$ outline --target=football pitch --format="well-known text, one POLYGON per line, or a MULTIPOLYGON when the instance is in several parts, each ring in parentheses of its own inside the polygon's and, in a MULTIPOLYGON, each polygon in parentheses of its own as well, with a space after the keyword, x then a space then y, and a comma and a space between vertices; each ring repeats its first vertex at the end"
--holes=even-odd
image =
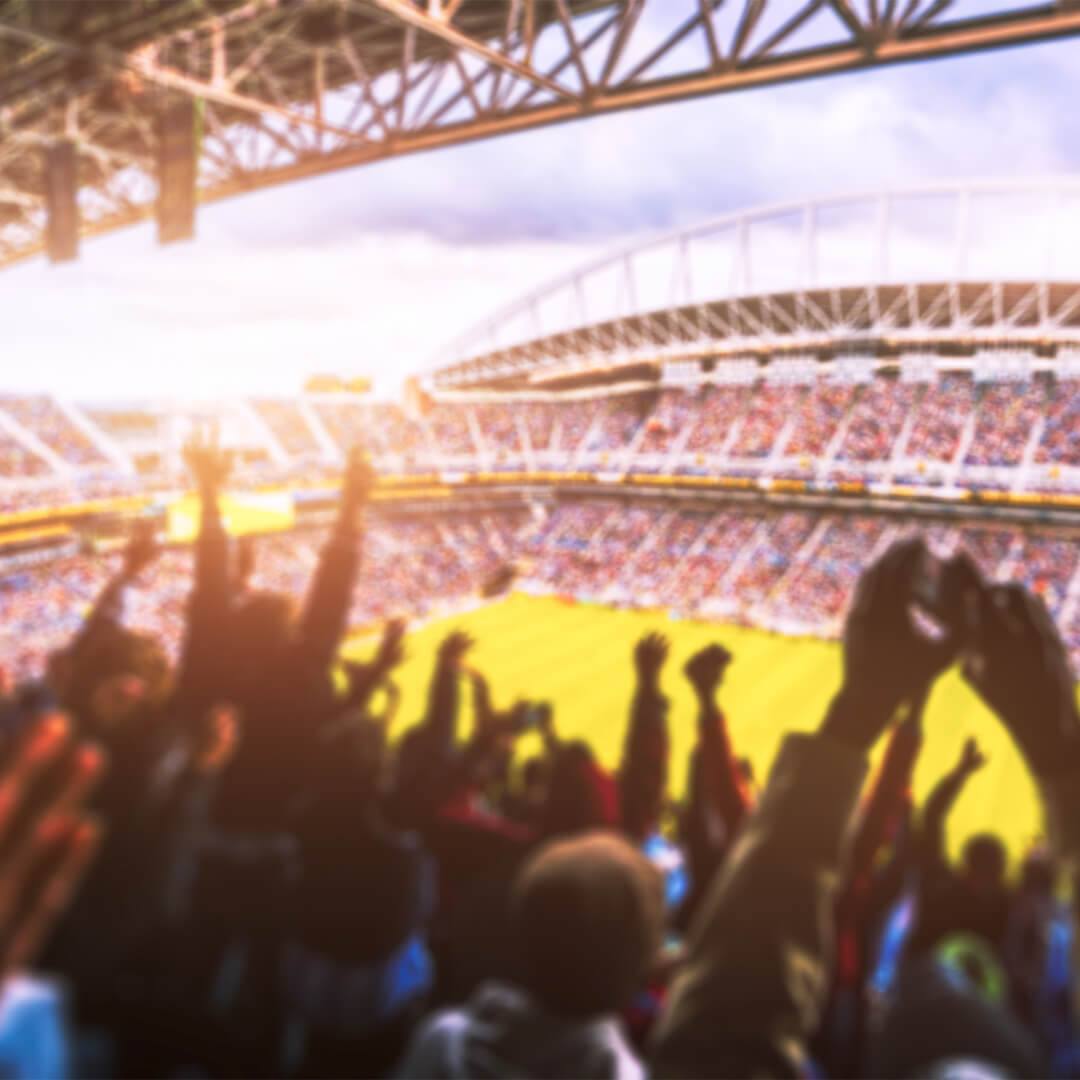
MULTIPOLYGON (((477 640, 468 661, 487 675, 496 707, 505 708, 519 697, 552 702, 559 736, 587 739, 607 768, 617 766, 634 686, 633 646, 642 633, 658 629, 669 636, 672 648, 661 686, 670 700, 671 749, 670 784, 673 795, 683 794, 688 756, 695 740, 697 708, 681 667, 695 651, 714 640, 722 643, 735 655, 720 694, 737 754, 751 759, 759 783, 763 781, 785 733, 816 729, 841 678, 840 645, 732 626, 671 619, 661 613, 620 611, 516 594, 470 613, 432 622, 408 635, 408 658, 394 678, 403 695, 392 733, 399 734, 423 715, 438 642, 452 629, 463 628, 477 640)), ((917 803, 954 764, 968 735, 976 735, 990 762, 970 780, 949 818, 949 847, 954 853, 972 832, 990 828, 1002 836, 1015 856, 1042 832, 1042 816, 1033 783, 1004 730, 953 670, 937 684, 927 708, 924 746, 915 772, 914 789, 917 803)), ((472 726, 471 692, 462 687, 462 735, 472 726)), ((347 652, 362 658, 371 652, 371 639, 353 641, 347 652)), ((522 754, 536 750, 535 735, 522 738, 522 754)))

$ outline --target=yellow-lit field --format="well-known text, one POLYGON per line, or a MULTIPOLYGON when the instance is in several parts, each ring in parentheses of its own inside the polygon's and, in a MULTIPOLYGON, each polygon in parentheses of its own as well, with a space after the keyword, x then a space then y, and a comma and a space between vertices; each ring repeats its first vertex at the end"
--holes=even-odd
MULTIPOLYGON (((683 790, 687 757, 694 741, 696 713, 692 694, 680 669, 691 654, 710 641, 719 640, 736 655, 721 693, 737 752, 752 759, 758 779, 763 779, 785 732, 815 729, 841 677, 841 647, 832 643, 783 637, 762 631, 684 621, 672 621, 661 614, 616 611, 517 594, 469 614, 429 624, 409 636, 409 658, 396 677, 403 695, 394 731, 399 733, 422 716, 437 644, 452 628, 462 627, 477 639, 470 661, 488 675, 497 707, 505 707, 518 697, 552 701, 560 735, 587 738, 608 767, 617 764, 633 689, 632 649, 639 635, 658 628, 671 636, 672 650, 662 687, 671 700, 672 786, 676 794, 683 790)), ((950 847, 955 851, 969 833, 988 827, 1000 833, 1015 854, 1041 832, 1041 815, 1034 786, 1004 730, 953 670, 940 681, 931 698, 926 719, 926 741, 915 775, 915 797, 920 800, 957 759, 966 736, 976 735, 991 761, 971 780, 950 818, 950 847)), ((359 657, 371 652, 371 639, 353 642, 348 650, 359 657)), ((463 733, 471 722, 471 699, 463 688, 463 733)))

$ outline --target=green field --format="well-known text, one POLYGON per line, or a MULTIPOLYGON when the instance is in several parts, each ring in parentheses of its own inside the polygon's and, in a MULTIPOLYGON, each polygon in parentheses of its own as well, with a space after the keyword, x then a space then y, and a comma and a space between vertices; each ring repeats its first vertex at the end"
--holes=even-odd
MULTIPOLYGON (((671 620, 659 613, 616 611, 544 598, 515 595, 466 615, 428 624, 408 637, 409 657, 397 677, 403 696, 395 734, 419 719, 425 708, 427 687, 438 643, 451 628, 463 627, 478 640, 470 661, 488 675, 496 705, 504 708, 520 695, 554 703, 557 729, 563 737, 586 737, 609 768, 618 762, 633 688, 632 648, 640 634, 657 628, 671 636, 672 650, 662 687, 671 700, 672 789, 678 795, 684 786, 686 761, 694 739, 696 710, 681 667, 690 655, 709 641, 720 640, 736 656, 720 695, 738 755, 750 757, 759 780, 764 778, 785 732, 815 729, 840 680, 841 660, 839 645, 735 627, 671 620)), ((967 735, 977 735, 990 763, 971 780, 950 818, 949 843, 954 852, 971 832, 989 827, 1001 834, 1015 855, 1041 832, 1041 815, 1033 784, 1004 731, 953 670, 940 681, 930 699, 926 722, 926 740, 915 775, 915 797, 920 800, 956 759, 967 735)), ((370 651, 370 642, 354 641, 349 651, 360 657, 370 651)), ((465 726, 471 723, 471 695, 463 693, 465 726)), ((524 739, 524 753, 533 746, 524 739)))

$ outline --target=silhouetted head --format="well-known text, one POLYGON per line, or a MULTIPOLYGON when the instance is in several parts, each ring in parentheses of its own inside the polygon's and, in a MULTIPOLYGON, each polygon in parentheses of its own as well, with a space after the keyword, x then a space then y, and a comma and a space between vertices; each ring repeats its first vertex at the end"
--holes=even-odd
POLYGON ((245 695, 265 678, 277 658, 281 656, 292 639, 297 606, 292 596, 266 591, 252 593, 233 611, 229 624, 229 642, 234 674, 239 681, 241 694, 245 695))
POLYGON ((68 652, 55 657, 50 665, 50 676, 58 681, 56 687, 64 708, 80 719, 94 735, 105 736, 118 730, 140 709, 161 704, 167 695, 171 681, 171 667, 163 648, 155 638, 113 625, 106 625, 99 628, 74 656, 68 652))
POLYGON ((589 745, 579 740, 562 745, 552 764, 547 798, 543 814, 543 833, 550 837, 573 834, 592 829, 617 826, 619 817, 618 793, 613 781, 597 763, 589 745))
POLYGON ((1052 894, 1055 880, 1055 868, 1052 854, 1046 846, 1040 845, 1031 849, 1025 857, 1021 868, 1020 885, 1023 890, 1042 895, 1052 894))
POLYGON ((552 1013, 581 1018, 613 1013, 622 1007, 641 984, 659 948, 664 915, 662 882, 659 873, 640 852, 614 833, 593 833, 548 844, 528 861, 514 885, 510 910, 513 947, 523 985, 552 1013))
POLYGON ((968 840, 963 851, 963 868, 966 879, 977 891, 989 893, 1000 889, 1003 884, 1007 859, 1005 847, 999 837, 990 833, 979 833, 968 840))

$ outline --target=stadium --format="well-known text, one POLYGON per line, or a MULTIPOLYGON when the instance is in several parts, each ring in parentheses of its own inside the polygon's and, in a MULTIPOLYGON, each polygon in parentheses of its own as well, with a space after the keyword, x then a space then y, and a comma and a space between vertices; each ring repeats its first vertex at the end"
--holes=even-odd
MULTIPOLYGON (((509 874, 548 832, 560 753, 586 755, 585 773, 626 809, 635 745, 664 760, 648 837, 633 837, 665 875, 667 903, 702 910, 684 822, 706 795, 710 745, 730 774, 738 819, 715 820, 713 883, 727 881, 729 858, 795 737, 830 717, 847 678, 857 584, 915 536, 947 568, 966 552, 986 592, 1015 583, 1044 607, 1074 667, 1080 663, 1080 176, 1054 175, 888 188, 755 206, 636 239, 522 295, 454 338, 393 399, 374 394, 364 373, 312 369, 302 392, 200 400, 0 392, 0 701, 11 733, 49 703, 101 717, 83 732, 106 747, 121 779, 102 815, 136 807, 149 823, 120 833, 139 875, 92 878, 84 922, 62 923, 50 959, 86 989, 88 1024, 118 1038, 105 1067, 145 1074, 190 1064, 175 1048, 206 1022, 205 1073, 376 1074, 401 1056, 421 998, 449 1005, 474 972, 455 952, 459 937, 498 951, 486 904, 507 901, 509 874), (358 899, 394 860, 368 867, 343 932, 330 905, 341 847, 312 842, 307 826, 340 836, 355 778, 352 743, 376 698, 394 722, 379 733, 399 754, 376 790, 391 821, 404 792, 416 817, 400 819, 432 848, 451 907, 411 912, 390 957, 380 943, 351 949, 353 922, 402 923, 394 905, 358 899), (92 628, 105 643, 93 661, 107 669, 114 649, 149 642, 179 686, 152 738, 124 743, 96 691, 140 694, 76 666, 92 628), (274 671, 280 613, 308 594, 301 632, 320 598, 339 611, 328 650, 290 668, 306 697, 274 671), (277 700, 327 716, 325 745, 271 738, 232 775, 230 756, 257 702, 278 723, 277 700), (122 990, 98 993, 104 962, 88 947, 114 899, 124 880, 134 942, 109 943, 135 976, 122 990), (703 699, 690 666, 718 642, 734 656, 719 708, 703 699), (463 721, 441 750, 410 760, 441 707, 456 717, 463 721), (306 1032, 300 1061, 268 1053, 281 1024, 306 1032), (301 895, 326 918, 298 916, 280 942, 272 919, 301 895), (424 992, 385 1021, 391 975, 424 992), (214 608, 206 585, 220 540, 219 589, 234 598, 214 608), (200 628, 236 670, 191 651, 200 628), (162 969, 184 989, 161 988, 153 939, 167 925, 162 969), (333 887, 311 899, 296 882, 322 871, 333 887), (323 923, 348 939, 343 976, 323 923), (648 635, 660 633, 659 671, 648 684, 648 635), (139 535, 154 537, 152 567, 132 555, 139 535), (494 846, 454 847, 475 825, 494 846), (539 774, 548 809, 523 807, 539 774), (658 729, 641 733, 652 700, 663 700, 658 729), (177 1005, 191 986, 214 1006, 177 1005), (357 450, 370 465, 369 490, 358 479, 357 450), (255 660, 230 635, 266 646, 255 660), (159 1016, 185 1034, 161 1035, 159 1016)), ((377 159, 645 104, 1073 33, 1080 22, 1069 4, 949 22, 947 5, 808 4, 784 22, 759 26, 761 4, 719 14, 704 1, 664 49, 694 30, 712 45, 705 70, 659 74, 644 60, 617 74, 642 4, 509 3, 504 31, 492 3, 207 3, 194 23, 152 4, 129 26, 103 13, 94 56, 73 51, 62 19, 0 18, 16 105, 0 116, 0 264, 73 258, 79 240, 157 216, 162 243, 185 235, 195 211, 153 188, 139 141, 160 90, 195 98, 203 157, 188 182, 203 204, 377 159), (68 131, 86 188, 81 227, 59 238, 55 166, 25 154, 58 127, 68 131), (825 9, 850 32, 851 42, 791 41, 825 9), (461 84, 431 92, 410 131, 403 117, 433 71, 454 68, 461 84), (241 164, 240 135, 250 126, 259 153, 275 141, 282 156, 241 164), (70 100, 111 121, 73 137, 70 100), (601 82, 584 59, 593 42, 610 43, 601 82), (549 29, 566 34, 563 57, 532 48, 549 29), (360 86, 363 100, 347 122, 336 94, 360 86), (709 27, 735 34, 727 67, 709 27), (288 141, 299 125, 318 137, 306 150, 288 141), (78 74, 94 99, 63 98, 78 74), (308 59, 316 98, 307 110, 308 59)), ((837 909, 840 969, 886 952, 893 921, 844 937, 847 900, 867 919, 873 881, 931 830, 912 808, 938 806, 940 861, 969 859, 971 837, 992 835, 1018 881, 1054 837, 1044 772, 974 688, 967 654, 944 670, 925 707, 905 696, 863 751, 888 779, 917 713, 916 741, 885 832, 837 909)), ((639 1055, 662 1027, 667 974, 619 1013, 639 1055)), ((853 1022, 833 997, 810 1056, 844 1076, 853 1022)), ((1074 1075, 1080 1040, 1039 1029, 1059 1075, 1074 1075)), ((923 865, 891 898, 890 919, 913 919, 923 865)), ((1039 929, 1059 959, 1070 921, 1056 910, 1039 929)), ((513 1074, 506 1061, 471 1060, 459 1073, 513 1074)), ((733 1074, 760 1072, 761 1060, 732 1056, 733 1074)), ((767 883, 786 888, 782 862, 767 883)), ((422 1054, 405 1073, 425 1075, 422 1054)))
MULTIPOLYGON (((232 532, 261 534, 259 572, 267 586, 298 592, 330 510, 348 448, 363 444, 380 472, 377 512, 350 621, 359 635, 390 614, 443 619, 481 603, 485 586, 507 566, 519 594, 775 632, 797 639, 837 639, 858 575, 897 538, 921 530, 942 555, 965 548, 990 580, 1020 580, 1043 597, 1075 655, 1080 658, 1080 560, 1075 541, 1080 503, 1080 263, 1080 181, 1046 179, 864 195, 746 211, 618 252, 535 292, 457 341, 400 403, 380 403, 335 379, 313 380, 309 392, 290 400, 252 399, 193 409, 175 401, 83 406, 67 401, 9 397, 0 412, 4 433, 5 665, 20 678, 35 677, 108 574, 109 563, 80 552, 114 543, 132 509, 152 517, 175 545, 176 577, 141 600, 150 629, 169 636, 157 611, 173 612, 189 586, 179 571, 197 519, 180 456, 190 432, 212 422, 241 464, 225 518, 232 532), (18 614, 46 577, 56 591, 57 625, 31 634, 18 614), (430 576, 396 581, 389 565, 404 552, 423 555, 430 576)), ((987 783, 994 822, 1020 847, 1040 828, 1017 760, 1003 750, 987 783)), ((596 739, 598 713, 620 714, 627 688, 583 705, 565 701, 567 723, 596 739)), ((775 729, 746 733, 745 748, 763 772, 789 719, 775 729)), ((403 713, 420 715, 425 673, 420 664, 403 713)), ((969 820, 985 820, 987 805, 974 804, 955 815, 957 843, 969 820)), ((537 692, 536 675, 526 667, 504 693, 537 692)), ((828 697, 831 669, 805 718, 809 724, 828 697)), ((748 714, 777 713, 750 696, 748 714)), ((965 710, 973 730, 980 716, 973 698, 965 710)))

